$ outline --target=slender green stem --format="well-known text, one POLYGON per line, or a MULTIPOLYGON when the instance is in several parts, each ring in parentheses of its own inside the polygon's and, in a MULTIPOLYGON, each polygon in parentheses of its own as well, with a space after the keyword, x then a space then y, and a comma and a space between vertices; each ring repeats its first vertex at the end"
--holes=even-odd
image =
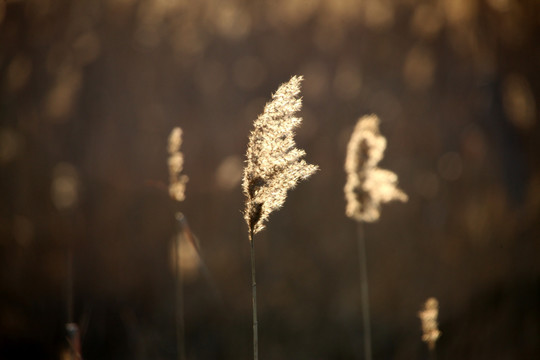
POLYGON ((255 259, 254 243, 253 234, 253 230, 250 228, 249 237, 251 248, 251 271, 252 293, 252 298, 253 320, 253 342, 254 360, 258 360, 258 326, 257 307, 256 284, 255 259))
POLYGON ((363 224, 362 222, 358 222, 357 229, 358 249, 359 253, 361 294, 361 303, 363 322, 364 352, 365 356, 365 360, 372 360, 371 337, 371 328, 369 302, 369 292, 367 268, 367 264, 366 245, 363 224))
POLYGON ((183 216, 179 211, 176 216, 178 230, 174 242, 174 253, 175 289, 175 322, 176 338, 177 356, 178 360, 184 360, 185 356, 184 333, 185 333, 184 324, 183 284, 180 255, 179 251, 180 247, 180 237, 182 233, 182 227, 181 220, 183 216))

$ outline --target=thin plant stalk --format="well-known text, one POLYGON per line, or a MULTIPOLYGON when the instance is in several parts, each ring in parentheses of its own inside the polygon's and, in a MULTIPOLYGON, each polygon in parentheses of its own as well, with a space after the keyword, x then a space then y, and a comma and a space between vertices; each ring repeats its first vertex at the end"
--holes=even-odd
POLYGON ((67 259, 67 287, 66 296, 67 318, 66 329, 69 346, 70 359, 73 360, 77 359, 77 354, 76 343, 77 336, 74 325, 73 297, 73 245, 71 239, 68 244, 67 259))
POLYGON ((183 286, 183 282, 181 266, 181 260, 179 255, 180 243, 180 236, 183 232, 181 220, 183 216, 180 212, 176 214, 177 226, 177 233, 174 242, 174 254, 175 280, 175 323, 177 360, 185 360, 185 340, 184 309, 183 286))
POLYGON ((371 337, 371 327, 369 301, 369 289, 367 267, 366 243, 363 222, 357 222, 357 234, 359 258, 360 283, 361 285, 361 304, 363 323, 364 350, 365 360, 372 360, 371 337))
POLYGON ((66 296, 67 318, 67 323, 73 323, 73 317, 74 319, 73 310, 73 245, 71 240, 68 245, 67 258, 67 287, 66 296))
POLYGON ((71 238, 68 240, 67 259, 67 267, 66 302, 67 322, 65 326, 69 346, 70 360, 77 360, 82 359, 81 352, 81 348, 80 333, 78 325, 74 322, 74 277, 73 273, 74 261, 74 244, 71 238))
POLYGON ((66 276, 65 291, 66 321, 65 325, 66 337, 69 347, 69 355, 70 359, 82 359, 81 354, 81 345, 79 328, 74 319, 74 290, 75 236, 77 213, 75 209, 78 198, 78 192, 79 180, 78 171, 71 164, 62 162, 55 165, 52 172, 51 193, 51 198, 53 203, 59 212, 62 224, 62 231, 61 236, 66 245, 66 261, 65 266, 66 276))
POLYGON ((251 261, 251 272, 252 294, 252 299, 253 321, 253 342, 254 360, 258 360, 258 322, 257 305, 256 282, 255 256, 253 236, 253 230, 250 230, 249 233, 251 261))

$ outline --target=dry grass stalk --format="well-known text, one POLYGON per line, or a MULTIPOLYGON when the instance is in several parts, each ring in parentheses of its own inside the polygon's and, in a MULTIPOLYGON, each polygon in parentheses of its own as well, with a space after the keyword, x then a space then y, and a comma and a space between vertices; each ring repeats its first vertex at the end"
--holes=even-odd
POLYGON ((438 329, 438 325, 437 321, 438 315, 438 302, 436 298, 432 297, 428 298, 424 305, 424 309, 417 314, 421 320, 423 333, 422 340, 428 344, 430 351, 434 351, 436 342, 442 333, 438 329))
POLYGON ((347 216, 358 221, 373 222, 379 219, 381 203, 385 203, 395 200, 406 202, 409 198, 403 191, 397 188, 398 176, 389 170, 382 169, 377 166, 382 159, 386 145, 386 139, 379 133, 379 118, 375 115, 369 115, 361 118, 357 123, 348 145, 345 166, 347 174, 347 181, 344 189, 347 202, 346 212, 347 216))
POLYGON ((168 141, 168 154, 169 152, 168 164, 170 180, 169 183, 169 193, 171 198, 179 202, 185 200, 185 187, 188 180, 187 176, 182 174, 184 160, 183 155, 180 151, 180 149, 182 142, 182 129, 179 127, 175 127, 171 132, 168 141))
POLYGON ((301 109, 301 99, 296 97, 300 92, 300 84, 303 79, 303 76, 293 76, 288 83, 282 84, 272 97, 272 101, 266 104, 264 111, 254 122, 255 129, 251 132, 247 153, 247 162, 243 176, 243 191, 247 198, 244 216, 250 230, 254 233, 261 231, 270 213, 282 206, 286 198, 287 191, 295 186, 299 181, 307 178, 317 170, 317 166, 309 164, 301 158, 306 154, 303 150, 297 149, 293 138, 294 134, 293 130, 301 124, 302 118, 293 116, 301 109))
POLYGON ((301 109, 301 99, 297 98, 300 91, 300 85, 303 76, 293 76, 288 83, 282 84, 272 97, 272 101, 266 104, 263 112, 254 122, 255 129, 250 134, 242 185, 243 191, 247 198, 244 216, 249 228, 249 237, 251 248, 252 301, 253 313, 253 342, 254 360, 258 360, 258 333, 255 258, 253 235, 264 228, 264 224, 271 212, 279 208, 284 204, 288 190, 294 187, 299 181, 307 178, 317 171, 318 167, 307 163, 303 158, 305 151, 297 149, 293 138, 294 134, 294 129, 300 125, 302 119, 293 115, 301 109))

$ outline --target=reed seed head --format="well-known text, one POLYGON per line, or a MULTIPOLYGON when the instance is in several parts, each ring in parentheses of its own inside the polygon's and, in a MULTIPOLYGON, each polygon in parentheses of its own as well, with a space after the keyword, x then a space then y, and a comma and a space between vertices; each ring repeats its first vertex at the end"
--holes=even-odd
POLYGON ((303 79, 303 76, 293 76, 288 83, 283 83, 272 97, 272 101, 266 104, 264 111, 254 122, 254 129, 250 134, 242 183, 243 191, 247 198, 244 217, 250 229, 254 233, 261 231, 270 213, 279 208, 284 204, 288 190, 292 188, 301 180, 306 179, 318 170, 317 166, 309 164, 303 159, 305 151, 295 148, 294 129, 301 124, 302 118, 293 116, 301 109, 301 99, 297 97, 300 92, 300 84, 303 79))
POLYGON ((386 146, 386 140, 379 132, 379 119, 375 114, 359 118, 348 145, 345 166, 347 180, 344 190, 347 202, 346 211, 347 216, 358 221, 373 222, 379 219, 381 203, 385 203, 395 200, 406 202, 409 198, 403 191, 397 188, 398 178, 396 174, 388 170, 382 169, 377 166, 383 157, 386 146))
POLYGON ((185 199, 185 188, 188 178, 186 175, 182 174, 184 160, 183 155, 180 151, 180 149, 182 142, 182 129, 179 127, 175 127, 171 132, 168 141, 168 154, 169 152, 168 164, 170 181, 169 182, 169 194, 172 199, 180 202, 185 199))
POLYGON ((441 333, 438 329, 438 325, 437 321, 438 315, 438 302, 436 298, 431 297, 427 299, 422 310, 417 314, 421 320, 423 333, 422 337, 422 341, 426 342, 430 350, 434 350, 436 341, 440 337, 441 333))

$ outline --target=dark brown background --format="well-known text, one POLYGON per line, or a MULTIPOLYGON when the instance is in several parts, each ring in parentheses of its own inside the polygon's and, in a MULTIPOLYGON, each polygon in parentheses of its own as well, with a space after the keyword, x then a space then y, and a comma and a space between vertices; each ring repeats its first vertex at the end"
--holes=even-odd
POLYGON ((309 162, 319 165, 322 170, 290 193, 284 208, 272 215, 267 229, 256 238, 260 321, 260 351, 262 359, 362 359, 362 343, 355 223, 344 216, 344 155, 351 130, 359 116, 373 112, 380 116, 388 147, 381 166, 395 171, 410 199, 407 204, 395 203, 384 206, 380 222, 367 225, 374 359, 426 359, 417 312, 429 295, 439 298, 441 338, 437 345, 438 359, 540 359, 540 147, 538 106, 540 90, 540 3, 534 0, 311 0, 253 1, 77 0, 3 0, 0 5, 0 359, 58 359, 65 346, 67 250, 74 243, 74 315, 82 330, 84 359, 171 359, 175 356, 173 294, 170 247, 175 225, 167 192, 166 139, 174 125, 184 129, 185 172, 190 178, 182 208, 201 244, 211 280, 197 270, 185 274, 186 349, 189 359, 247 359, 251 357, 251 310, 248 238, 241 212, 244 200, 238 181, 251 125, 274 90, 294 74, 304 75, 302 125, 296 137, 309 162), (58 209, 50 196, 59 162, 71 164, 79 181, 78 202, 69 209, 58 209))

